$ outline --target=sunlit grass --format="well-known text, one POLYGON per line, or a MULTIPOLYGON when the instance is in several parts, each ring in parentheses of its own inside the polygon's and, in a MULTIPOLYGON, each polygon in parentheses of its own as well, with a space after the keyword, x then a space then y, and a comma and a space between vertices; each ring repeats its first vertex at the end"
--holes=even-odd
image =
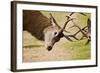
POLYGON ((91 52, 91 47, 90 43, 87 45, 85 45, 85 44, 87 40, 85 39, 86 40, 82 40, 73 42, 69 42, 66 44, 67 43, 63 43, 63 47, 67 47, 64 49, 69 49, 75 52, 72 54, 74 54, 73 57, 74 60, 79 59, 79 60, 82 59, 90 59, 90 52, 91 54, 90 50, 91 52))

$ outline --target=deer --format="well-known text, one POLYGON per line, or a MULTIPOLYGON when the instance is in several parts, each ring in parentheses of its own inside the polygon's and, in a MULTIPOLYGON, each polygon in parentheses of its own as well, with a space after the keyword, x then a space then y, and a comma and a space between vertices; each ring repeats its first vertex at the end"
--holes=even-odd
POLYGON ((63 33, 64 31, 67 32, 69 32, 65 30, 66 26, 69 22, 73 20, 73 18, 70 18, 66 19, 65 24, 64 22, 63 27, 60 27, 56 20, 50 12, 49 16, 50 14, 50 18, 48 18, 41 13, 40 11, 30 10, 23 10, 23 31, 27 31, 30 32, 32 36, 36 37, 37 39, 45 42, 45 48, 49 51, 51 51, 55 43, 59 41, 62 37, 65 37, 67 40, 72 42, 73 40, 69 37, 72 37, 77 40, 77 38, 73 35, 69 36, 71 35, 66 35, 63 33))

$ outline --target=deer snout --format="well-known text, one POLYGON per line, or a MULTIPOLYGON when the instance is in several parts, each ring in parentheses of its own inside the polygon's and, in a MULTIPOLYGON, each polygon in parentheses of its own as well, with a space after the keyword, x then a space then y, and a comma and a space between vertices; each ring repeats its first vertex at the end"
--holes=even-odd
POLYGON ((49 51, 51 51, 53 46, 52 43, 46 42, 45 43, 45 48, 49 51))
POLYGON ((49 51, 51 51, 52 47, 53 46, 48 46, 47 49, 49 51))

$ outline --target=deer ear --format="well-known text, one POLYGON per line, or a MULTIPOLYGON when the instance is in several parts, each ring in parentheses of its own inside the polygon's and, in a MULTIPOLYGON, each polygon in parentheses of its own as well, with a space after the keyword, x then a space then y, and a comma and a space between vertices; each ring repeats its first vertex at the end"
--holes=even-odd
POLYGON ((51 13, 50 14, 50 22, 52 25, 53 26, 58 26, 57 22, 54 17, 53 17, 51 13))
POLYGON ((50 23, 53 24, 51 25, 55 27, 57 25, 54 23, 54 19, 50 17, 50 23))

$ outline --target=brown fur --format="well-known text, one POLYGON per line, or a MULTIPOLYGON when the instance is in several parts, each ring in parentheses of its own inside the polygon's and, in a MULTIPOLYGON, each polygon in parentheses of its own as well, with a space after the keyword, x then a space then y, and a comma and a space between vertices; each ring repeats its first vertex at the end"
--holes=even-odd
POLYGON ((23 30, 25 30, 29 32, 38 39, 41 40, 45 39, 44 38, 43 30, 47 27, 51 25, 50 23, 50 19, 43 15, 40 11, 30 10, 23 10, 23 30))

